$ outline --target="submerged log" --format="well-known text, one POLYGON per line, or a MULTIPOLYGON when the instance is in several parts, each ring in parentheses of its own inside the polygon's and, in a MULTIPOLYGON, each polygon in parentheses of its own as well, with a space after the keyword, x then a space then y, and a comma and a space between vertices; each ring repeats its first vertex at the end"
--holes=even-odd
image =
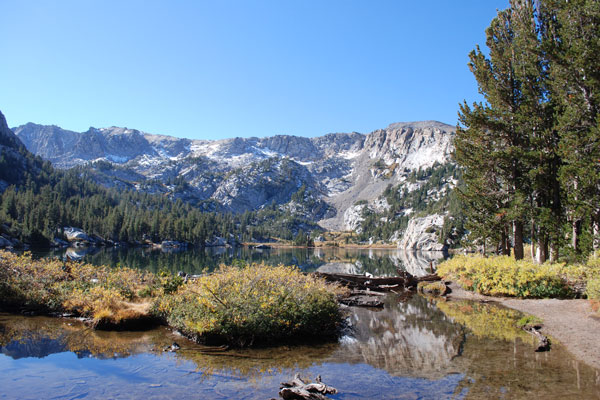
POLYGON ((325 395, 330 394, 336 394, 338 390, 323 383, 322 383, 320 374, 315 380, 315 383, 310 383, 306 382, 299 377, 299 374, 296 374, 293 380, 289 382, 285 382, 281 383, 279 395, 285 400, 325 400, 330 399, 325 395))
POLYGON ((550 350, 550 340, 538 330, 541 328, 539 325, 525 325, 522 329, 536 337, 538 340, 538 345, 534 352, 544 352, 550 350))
POLYGON ((338 301, 343 304, 350 306, 352 306, 382 308, 385 304, 377 296, 363 295, 350 295, 349 297, 343 298, 338 301))

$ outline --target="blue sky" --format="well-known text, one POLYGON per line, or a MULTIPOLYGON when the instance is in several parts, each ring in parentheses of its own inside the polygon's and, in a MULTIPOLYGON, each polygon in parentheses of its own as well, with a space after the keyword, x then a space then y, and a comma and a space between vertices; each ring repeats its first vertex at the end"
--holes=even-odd
POLYGON ((214 139, 282 134, 317 136, 332 132, 369 132, 397 121, 436 120, 456 125, 458 102, 479 100, 476 83, 467 66, 469 50, 486 42, 484 32, 497 10, 506 8, 509 0, 409 1, 259 0, 169 1, 137 0, 117 1, 104 0, 48 1, 0 0, 0 107, 11 127, 30 122, 55 125, 81 132, 89 127, 124 126, 153 133, 192 138, 214 139))

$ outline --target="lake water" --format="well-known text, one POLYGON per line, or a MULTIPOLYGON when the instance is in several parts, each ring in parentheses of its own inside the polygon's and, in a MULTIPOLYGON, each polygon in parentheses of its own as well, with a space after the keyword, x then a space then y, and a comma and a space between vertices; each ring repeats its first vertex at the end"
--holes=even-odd
POLYGON ((310 378, 321 375, 324 382, 337 388, 339 392, 333 399, 493 399, 499 398, 574 399, 591 399, 600 397, 600 377, 597 371, 575 360, 556 342, 548 353, 536 353, 530 336, 514 327, 514 319, 520 317, 517 312, 489 304, 435 300, 415 295, 408 299, 389 295, 383 310, 349 308, 348 317, 354 327, 352 335, 343 337, 339 342, 312 346, 288 346, 266 349, 217 351, 188 341, 164 328, 141 332, 103 332, 90 330, 76 320, 0 314, 0 399, 130 399, 134 398, 155 399, 261 399, 278 398, 279 383, 290 379, 297 373, 310 378), (175 341, 182 347, 173 354, 161 350, 175 341))
POLYGON ((446 257, 440 252, 408 252, 395 249, 367 249, 327 247, 319 248, 282 248, 260 249, 241 247, 234 248, 218 247, 178 251, 174 249, 132 248, 97 248, 92 247, 63 249, 51 252, 37 252, 35 256, 68 258, 87 262, 97 265, 120 265, 145 269, 155 272, 164 269, 173 272, 183 271, 189 274, 198 274, 214 270, 220 264, 233 264, 241 262, 262 262, 273 265, 281 264, 297 266, 307 272, 318 270, 325 272, 342 272, 363 274, 367 272, 377 276, 395 276, 398 269, 406 270, 414 275, 420 276, 429 273, 430 265, 435 265, 446 257))
MULTIPOLYGON (((575 359, 557 342, 549 353, 535 353, 532 337, 514 326, 521 313, 491 304, 428 298, 417 295, 405 297, 388 295, 383 309, 347 308, 347 315, 353 331, 337 342, 310 346, 282 346, 277 348, 220 351, 193 343, 163 327, 143 332, 104 332, 91 330, 77 320, 0 314, 0 399, 132 399, 136 398, 153 399, 263 399, 278 398, 279 382, 290 380, 297 373, 310 378, 321 375, 324 382, 340 391, 332 399, 487 399, 495 398, 582 399, 600 398, 600 373, 575 359), (176 341, 182 348, 174 354, 161 350, 176 341)), ((417 275, 428 273, 429 265, 440 261, 441 254, 406 253, 395 250, 321 249, 215 249, 168 252, 137 248, 127 250, 109 249, 69 255, 95 264, 124 265, 157 271, 162 268, 175 272, 181 270, 193 274, 209 271, 221 263, 254 262, 293 264, 307 271, 320 270, 393 276, 399 268, 417 275)), ((63 257, 64 253, 36 255, 63 257)))

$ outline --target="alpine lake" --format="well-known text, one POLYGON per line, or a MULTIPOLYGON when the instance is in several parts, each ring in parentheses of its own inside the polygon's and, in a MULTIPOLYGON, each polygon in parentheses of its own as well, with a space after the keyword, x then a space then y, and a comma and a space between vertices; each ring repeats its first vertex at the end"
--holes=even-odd
MULTIPOLYGON (((329 397, 333 399, 600 399, 600 372, 573 358, 558 341, 552 341, 551 352, 535 353, 535 338, 515 326, 521 313, 490 303, 456 301, 413 294, 389 294, 383 309, 348 307, 346 312, 352 331, 333 343, 236 350, 206 347, 189 341, 164 327, 138 332, 109 332, 92 330, 76 319, 0 314, 0 399, 266 399, 277 398, 280 382, 289 381, 296 373, 311 380, 320 375, 324 383, 337 388, 338 393, 329 397), (162 351, 175 342, 181 347, 176 352, 162 351)), ((306 271, 338 272, 392 276, 400 269, 416 275, 426 274, 444 256, 436 253, 407 253, 395 250, 333 248, 289 249, 210 248, 201 250, 165 251, 141 248, 123 249, 71 249, 35 255, 46 257, 70 257, 94 264, 117 265, 192 274, 207 273, 221 264, 241 264, 248 262, 295 265, 306 271)))

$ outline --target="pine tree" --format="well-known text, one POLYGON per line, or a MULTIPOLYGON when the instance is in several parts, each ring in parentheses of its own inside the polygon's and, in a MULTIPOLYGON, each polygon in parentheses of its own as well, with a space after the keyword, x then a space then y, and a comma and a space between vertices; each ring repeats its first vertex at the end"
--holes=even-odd
POLYGON ((535 106, 542 95, 536 85, 529 85, 530 76, 535 74, 537 58, 531 64, 523 54, 531 55, 538 46, 533 1, 512 0, 510 9, 499 11, 486 32, 489 58, 478 47, 470 53, 469 66, 477 81, 480 93, 484 96, 486 102, 473 104, 470 108, 465 102, 460 106, 459 118, 462 125, 457 129, 456 150, 456 160, 466 169, 465 178, 466 188, 462 196, 472 205, 467 211, 471 219, 487 225, 490 229, 479 233, 484 236, 493 235, 500 236, 502 253, 509 253, 509 234, 512 234, 515 259, 523 258, 523 234, 524 224, 530 212, 531 180, 529 175, 530 163, 531 134, 539 117, 535 106), (510 222, 511 233, 507 229, 510 222))
POLYGON ((600 246, 600 63, 597 58, 600 53, 600 2, 593 0, 572 0, 568 2, 556 0, 546 0, 541 6, 548 32, 546 46, 551 61, 550 68, 552 98, 559 105, 555 125, 560 137, 559 151, 562 161, 559 173, 561 185, 565 190, 567 214, 571 228, 571 246, 578 255, 582 252, 580 238, 586 224, 590 235, 593 249, 597 252, 600 246))

